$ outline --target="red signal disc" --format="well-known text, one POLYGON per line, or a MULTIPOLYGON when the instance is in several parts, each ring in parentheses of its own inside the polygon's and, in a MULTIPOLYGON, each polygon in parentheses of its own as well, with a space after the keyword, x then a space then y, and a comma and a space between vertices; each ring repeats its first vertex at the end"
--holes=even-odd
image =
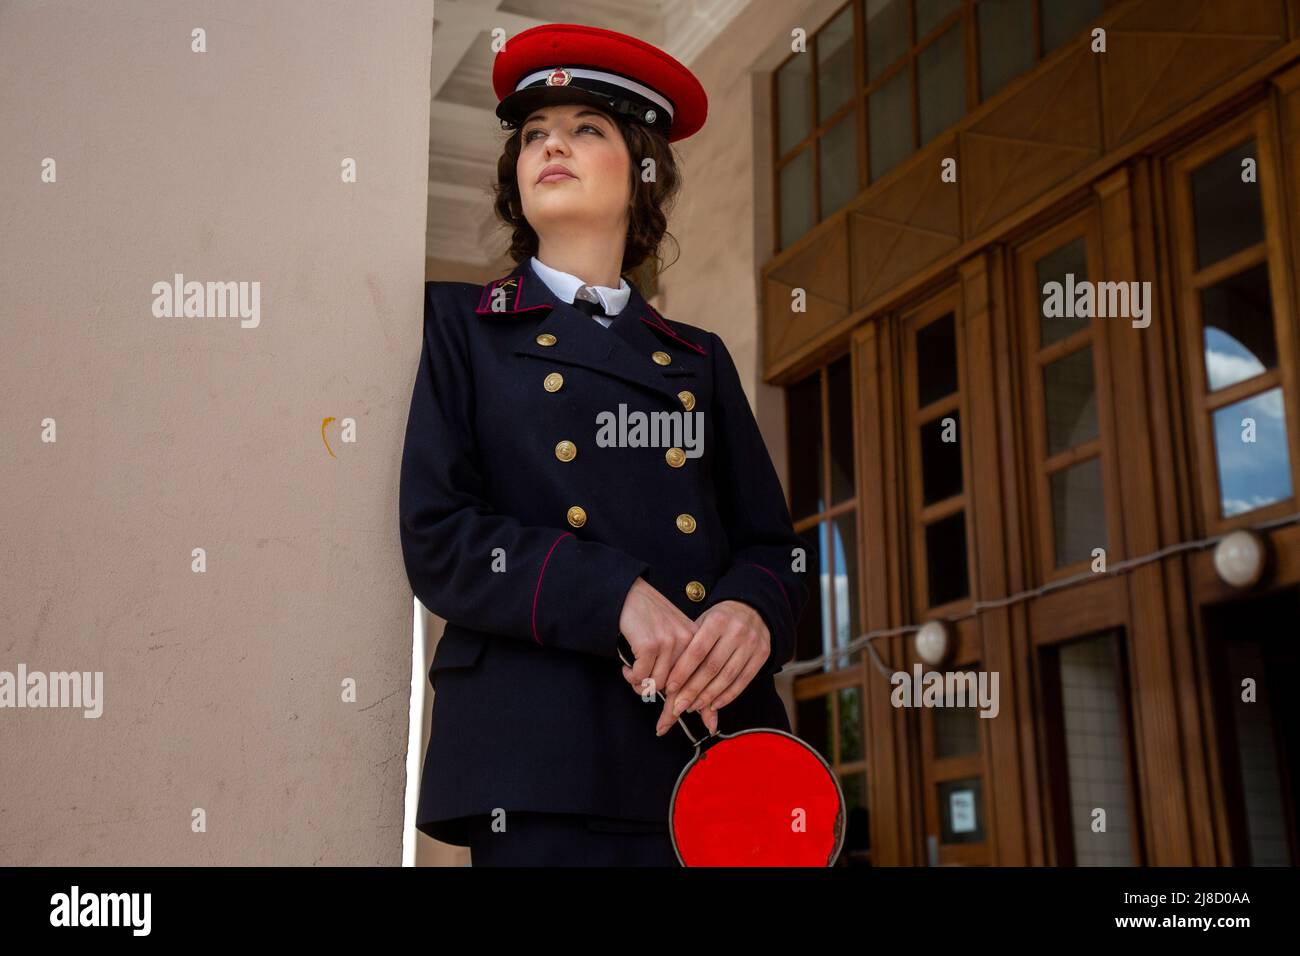
POLYGON ((723 734, 687 765, 676 783, 670 811, 672 837, 678 857, 684 866, 832 866, 841 849, 845 824, 844 800, 837 778, 820 754, 794 735, 770 728, 760 728, 729 735, 723 734))

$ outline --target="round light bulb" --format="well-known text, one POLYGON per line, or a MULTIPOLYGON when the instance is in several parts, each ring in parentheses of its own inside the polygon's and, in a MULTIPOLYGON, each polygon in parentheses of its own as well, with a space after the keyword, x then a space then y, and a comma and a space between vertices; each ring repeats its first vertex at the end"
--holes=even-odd
POLYGON ((1216 572, 1223 581, 1236 588, 1248 588, 1257 583, 1262 575, 1265 562, 1264 543, 1258 535, 1249 530, 1237 530, 1222 538, 1215 548, 1213 559, 1216 572))
POLYGON ((922 625, 915 635, 914 644, 917 655, 927 664, 936 665, 942 662, 947 655, 949 647, 949 638, 947 629, 943 621, 933 620, 922 625))

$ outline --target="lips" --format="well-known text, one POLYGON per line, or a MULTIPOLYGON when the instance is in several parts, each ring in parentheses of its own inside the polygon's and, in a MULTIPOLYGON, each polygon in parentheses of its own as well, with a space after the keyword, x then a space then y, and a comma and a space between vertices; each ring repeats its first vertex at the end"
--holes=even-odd
POLYGON ((567 168, 557 164, 549 164, 542 170, 537 179, 537 183, 550 182, 557 182, 567 179, 577 179, 567 168))

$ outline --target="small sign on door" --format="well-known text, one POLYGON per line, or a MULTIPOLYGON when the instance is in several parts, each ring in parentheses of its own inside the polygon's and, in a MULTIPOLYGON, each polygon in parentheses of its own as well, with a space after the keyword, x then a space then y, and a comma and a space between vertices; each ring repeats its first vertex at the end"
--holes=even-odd
POLYGON ((949 798, 950 828, 952 833, 969 833, 976 830, 975 796, 973 790, 955 790, 950 793, 949 798))

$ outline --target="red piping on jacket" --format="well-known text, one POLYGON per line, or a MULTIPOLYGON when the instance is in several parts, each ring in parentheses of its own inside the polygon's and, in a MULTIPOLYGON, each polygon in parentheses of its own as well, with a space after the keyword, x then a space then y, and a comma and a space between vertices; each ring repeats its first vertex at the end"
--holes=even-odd
POLYGON ((654 317, 656 321, 651 322, 642 316, 642 321, 658 328, 673 338, 694 350, 701 355, 708 355, 702 347, 683 338, 666 325, 666 324, 654 309, 647 304, 646 308, 654 317))
POLYGON ((788 605, 793 610, 783 583, 771 570, 761 565, 750 562, 747 562, 748 565, 758 568, 766 573, 777 582, 788 605))
POLYGON ((570 532, 563 532, 553 543, 544 560, 538 576, 532 609, 532 618, 531 618, 533 638, 540 646, 541 642, 536 627, 536 610, 543 576, 551 555, 558 543, 566 537, 572 536, 570 532))

